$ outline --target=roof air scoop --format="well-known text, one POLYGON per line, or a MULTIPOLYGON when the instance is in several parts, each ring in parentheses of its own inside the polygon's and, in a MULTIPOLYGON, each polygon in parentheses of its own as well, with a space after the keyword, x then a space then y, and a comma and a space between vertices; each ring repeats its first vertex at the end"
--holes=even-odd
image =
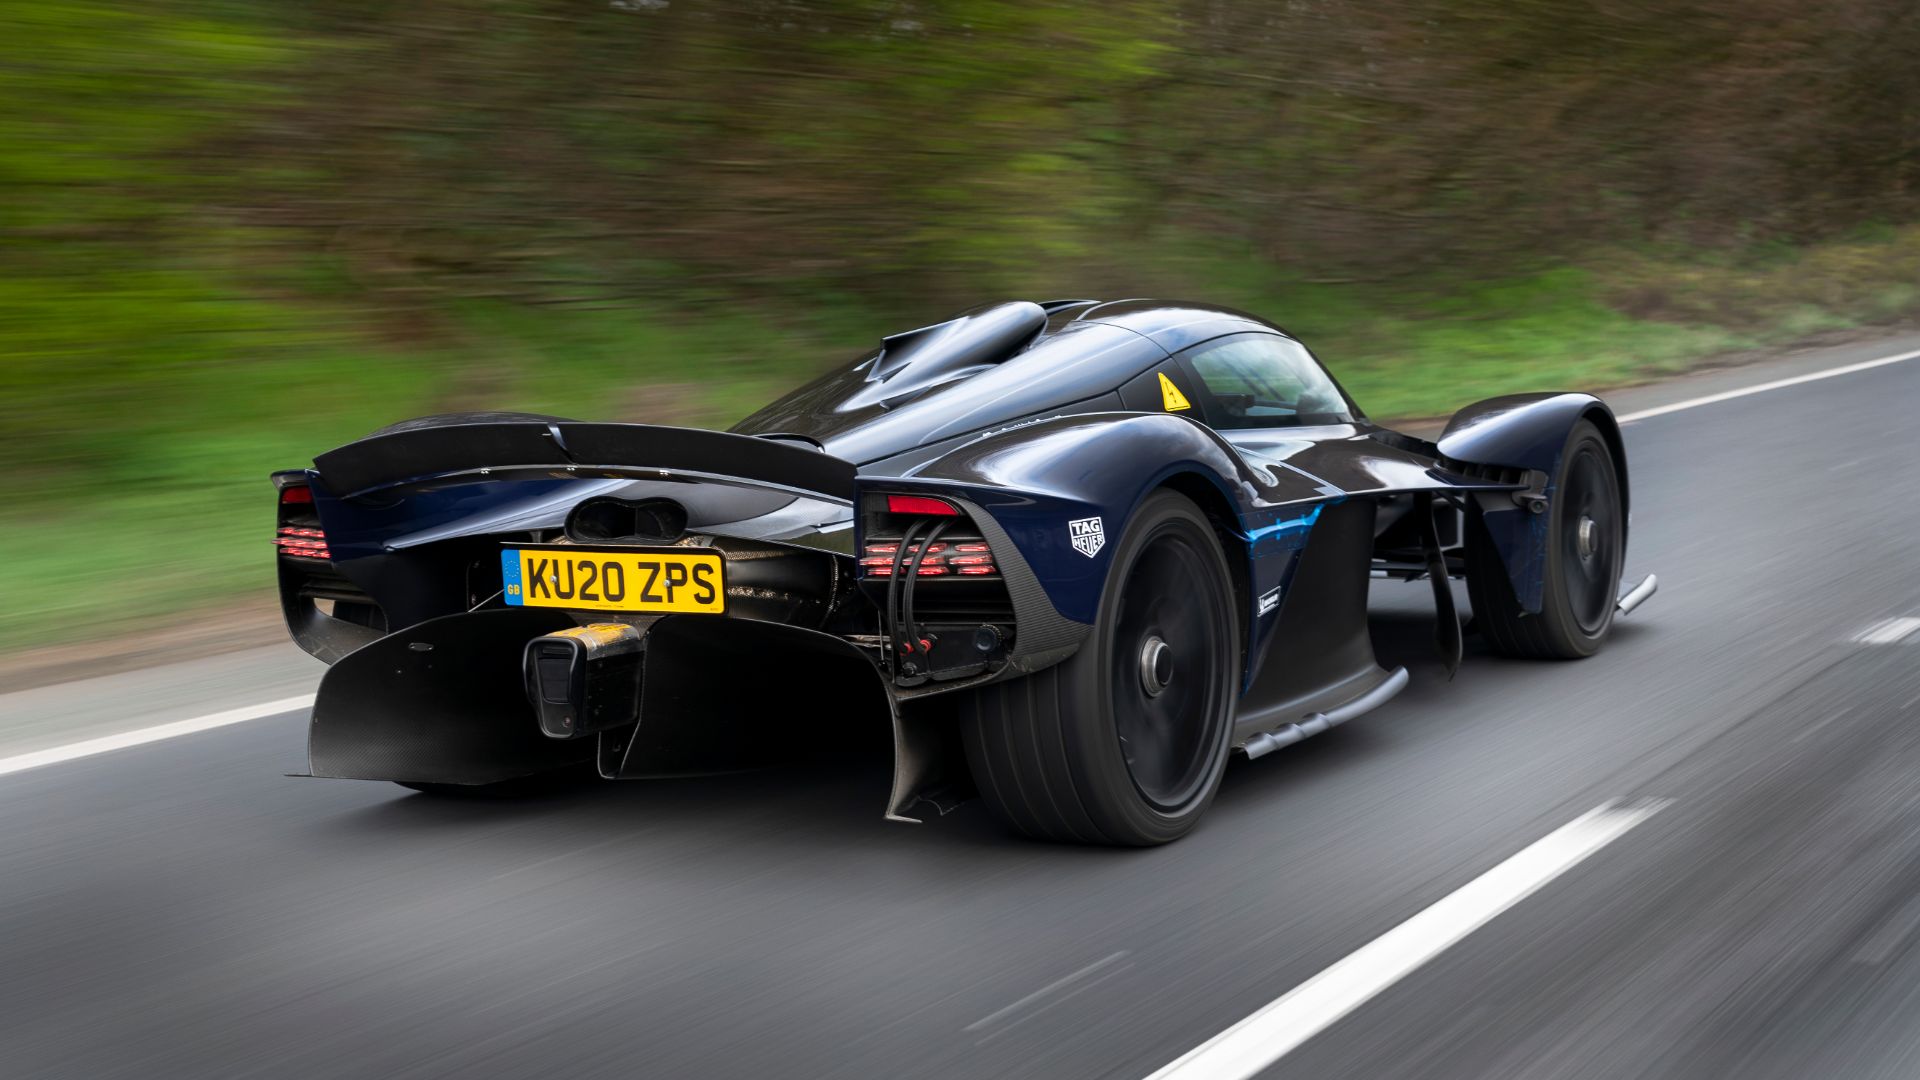
POLYGON ((948 321, 884 338, 881 350, 866 375, 867 385, 846 400, 844 408, 859 408, 895 400, 1005 360, 1029 345, 1045 327, 1048 313, 1039 305, 1025 300, 976 307, 948 321))

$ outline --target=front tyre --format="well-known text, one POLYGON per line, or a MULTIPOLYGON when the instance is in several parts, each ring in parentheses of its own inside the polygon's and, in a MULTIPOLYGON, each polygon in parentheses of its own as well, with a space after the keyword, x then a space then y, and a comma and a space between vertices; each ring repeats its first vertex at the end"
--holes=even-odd
POLYGON ((1611 629, 1623 564, 1625 521, 1617 472, 1609 446, 1594 423, 1582 419, 1572 427, 1561 456, 1548 513, 1541 611, 1536 616, 1521 609, 1504 564, 1481 523, 1475 522, 1467 547, 1469 595, 1478 627, 1493 650, 1503 655, 1526 658, 1577 659, 1596 653, 1611 629))
POLYGON ((962 734, 973 775, 985 801, 1011 828, 1037 839, 1146 847, 1173 841, 1193 829, 1216 793, 1230 750, 1234 680, 1240 654, 1232 588, 1220 542, 1204 513, 1183 495, 1163 489, 1146 498, 1117 546, 1093 630, 1079 652, 1059 665, 1025 677, 981 687, 961 701, 962 734))

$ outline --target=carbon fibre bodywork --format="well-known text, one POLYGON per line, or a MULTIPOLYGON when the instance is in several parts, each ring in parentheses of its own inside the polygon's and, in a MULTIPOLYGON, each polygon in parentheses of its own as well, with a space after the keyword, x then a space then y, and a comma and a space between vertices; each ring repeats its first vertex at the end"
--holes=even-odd
POLYGON ((1342 390, 1299 422, 1227 425, 1188 357, 1223 338, 1294 339, 1252 315, 1187 303, 1061 301, 993 305, 899 336, 722 432, 525 417, 404 425, 317 456, 314 468, 275 475, 279 487, 304 490, 282 529, 311 528, 325 543, 280 558, 283 603, 296 641, 334 666, 321 686, 309 742, 313 774, 470 785, 588 760, 607 778, 698 772, 789 753, 864 715, 892 732, 896 775, 888 815, 902 817, 920 800, 939 807, 968 784, 951 733, 954 694, 1042 670, 1074 654, 1097 619, 1117 539, 1148 495, 1170 487, 1198 504, 1213 523, 1232 574, 1241 654, 1235 745, 1265 747, 1287 724, 1389 696, 1405 678, 1375 662, 1365 620, 1370 574, 1458 576, 1467 529, 1484 527, 1523 606, 1539 611, 1549 484, 1574 423, 1587 419, 1607 434, 1624 491, 1626 461, 1610 410, 1588 394, 1526 395, 1471 405, 1432 443, 1373 425, 1342 390), (542 741, 526 696, 541 692, 520 647, 541 634, 607 617, 599 613, 515 607, 502 594, 498 554, 504 545, 558 543, 593 548, 664 542, 720 552, 727 568, 726 615, 615 615, 647 641, 633 721, 577 741, 542 741), (594 501, 618 508, 670 507, 674 535, 598 535, 576 515, 594 501), (942 535, 980 548, 978 578, 921 572, 942 535), (913 496, 950 508, 950 518, 920 517, 895 509, 913 496))

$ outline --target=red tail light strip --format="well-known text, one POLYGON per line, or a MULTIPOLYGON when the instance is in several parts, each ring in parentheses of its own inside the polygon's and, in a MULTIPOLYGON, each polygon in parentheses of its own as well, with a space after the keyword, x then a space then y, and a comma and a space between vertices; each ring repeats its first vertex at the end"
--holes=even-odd
MULTIPOLYGON (((998 574, 997 568, 986 544, 977 542, 963 542, 951 545, 937 541, 927 547, 927 554, 920 561, 916 576, 926 577, 947 576, 951 574, 982 576, 998 574)), ((867 577, 891 577, 900 545, 895 542, 865 545, 865 556, 857 561, 867 577)), ((904 564, 910 563, 920 549, 920 544, 909 544, 905 557, 899 560, 904 564)))
POLYGON ((331 559, 323 531, 318 529, 283 526, 278 529, 273 544, 284 553, 291 556, 322 559, 331 559))

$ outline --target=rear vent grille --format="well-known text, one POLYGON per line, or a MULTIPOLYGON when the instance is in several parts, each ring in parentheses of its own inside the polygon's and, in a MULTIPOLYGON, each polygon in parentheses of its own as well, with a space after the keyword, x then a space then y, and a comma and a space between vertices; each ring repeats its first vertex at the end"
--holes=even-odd
POLYGON ((297 595, 311 599, 361 603, 371 603, 370 598, 362 589, 330 567, 302 567, 298 570, 295 585, 297 595))

